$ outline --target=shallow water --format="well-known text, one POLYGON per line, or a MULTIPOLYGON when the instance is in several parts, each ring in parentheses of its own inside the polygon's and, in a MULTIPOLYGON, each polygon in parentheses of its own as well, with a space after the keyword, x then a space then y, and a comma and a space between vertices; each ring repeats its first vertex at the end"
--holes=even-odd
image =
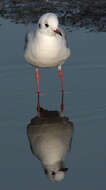
MULTIPOLYGON (((69 60, 63 65, 64 87, 65 91, 64 98, 64 115, 70 119, 74 124, 74 132, 71 150, 65 161, 66 166, 70 168, 63 181, 59 183, 51 183, 44 174, 39 161, 32 155, 29 145, 27 134, 27 127, 33 117, 37 115, 36 107, 37 107, 36 85, 34 68, 26 63, 23 56, 24 52, 24 39, 25 33, 33 26, 29 25, 17 24, 12 23, 8 20, 0 19, 1 26, 0 27, 0 106, 0 154, 0 189, 6 190, 9 189, 31 189, 40 188, 62 189, 69 188, 74 190, 79 189, 91 189, 100 190, 98 189, 106 190, 106 166, 105 162, 106 158, 106 152, 105 148, 106 144, 106 78, 106 33, 100 32, 97 33, 93 32, 88 32, 84 29, 78 29, 71 32, 67 30, 68 39, 72 54, 69 60)), ((59 80, 57 69, 50 69, 48 70, 40 70, 40 86, 41 92, 40 103, 43 108, 50 110, 55 110, 60 111, 61 103, 60 81, 59 80)))

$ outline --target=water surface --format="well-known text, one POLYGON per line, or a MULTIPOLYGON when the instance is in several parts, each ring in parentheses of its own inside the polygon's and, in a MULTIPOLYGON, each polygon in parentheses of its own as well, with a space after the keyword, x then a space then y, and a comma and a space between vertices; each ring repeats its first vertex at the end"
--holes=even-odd
MULTIPOLYGON (((37 115, 36 109, 37 103, 35 73, 34 68, 26 63, 23 56, 24 52, 24 38, 26 31, 33 27, 31 24, 25 25, 22 22, 17 24, 10 22, 10 19, 0 18, 0 53, 0 115, 0 151, 1 149, 0 158, 0 188, 5 190, 12 189, 18 190, 19 189, 32 189, 39 188, 64 189, 69 188, 74 190, 79 189, 84 190, 82 189, 105 190, 106 188, 106 166, 105 162, 106 158, 106 134, 106 65, 106 33, 102 30, 98 32, 93 31, 89 32, 84 27, 72 28, 68 29, 70 25, 64 26, 66 29, 69 43, 72 53, 72 55, 68 61, 63 65, 64 87, 65 91, 64 98, 64 114, 68 119, 74 123, 74 133, 72 143, 71 151, 65 161, 66 166, 68 166, 69 170, 66 175, 64 181, 57 183, 51 183, 44 174, 39 161, 32 155, 29 144, 26 130, 31 119, 37 115)), ((47 70, 40 70, 40 85, 41 93, 40 102, 42 107, 49 110, 55 110, 60 111, 61 103, 60 83, 57 69, 51 69, 47 70)), ((93 27, 89 27, 90 30, 93 27)), ((9 14, 11 17, 12 13, 9 14)))

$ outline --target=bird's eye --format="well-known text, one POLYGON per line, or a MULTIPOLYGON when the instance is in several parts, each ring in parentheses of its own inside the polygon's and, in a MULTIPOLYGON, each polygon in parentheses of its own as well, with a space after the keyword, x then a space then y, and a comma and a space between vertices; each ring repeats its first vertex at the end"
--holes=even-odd
POLYGON ((45 26, 48 27, 50 26, 46 23, 45 26))
POLYGON ((41 28, 41 24, 39 22, 39 28, 41 28))
POLYGON ((52 173, 53 177, 55 174, 55 172, 53 170, 52 173))

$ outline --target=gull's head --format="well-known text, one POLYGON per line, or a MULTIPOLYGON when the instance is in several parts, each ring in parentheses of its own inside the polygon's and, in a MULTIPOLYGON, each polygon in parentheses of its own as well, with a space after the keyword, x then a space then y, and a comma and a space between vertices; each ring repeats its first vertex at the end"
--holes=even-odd
POLYGON ((49 169, 47 169, 49 170, 45 169, 45 173, 51 181, 53 181, 58 182, 63 180, 66 172, 68 169, 66 168, 60 168, 59 170, 51 169, 53 170, 49 169))
POLYGON ((53 181, 57 182, 63 180, 65 176, 65 174, 68 169, 69 168, 65 168, 64 165, 65 164, 61 161, 57 162, 54 163, 54 164, 46 166, 45 168, 44 166, 44 171, 45 173, 51 181, 53 181))
POLYGON ((61 36, 62 36, 62 35, 58 27, 59 24, 57 16, 53 13, 47 13, 43 15, 42 15, 39 20, 38 23, 38 31, 45 34, 45 35, 54 36, 57 34, 61 36))

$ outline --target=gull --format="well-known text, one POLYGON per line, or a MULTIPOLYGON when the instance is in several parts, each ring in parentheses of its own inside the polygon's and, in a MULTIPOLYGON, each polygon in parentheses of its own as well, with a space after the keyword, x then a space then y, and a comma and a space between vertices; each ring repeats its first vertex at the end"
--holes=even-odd
POLYGON ((40 118, 39 116, 35 116, 31 121, 27 128, 27 134, 29 139, 30 145, 31 150, 34 155, 35 156, 39 159, 44 170, 44 172, 52 182, 58 182, 64 179, 66 172, 69 169, 64 166, 64 160, 66 156, 71 149, 72 139, 74 129, 73 126, 73 122, 69 121, 68 117, 63 116, 61 117, 59 112, 57 111, 49 111, 42 108, 40 108, 40 118))
POLYGON ((27 62, 35 67, 36 72, 37 90, 38 94, 40 94, 39 81, 39 68, 48 68, 57 67, 59 72, 59 75, 61 83, 61 88, 62 92, 64 92, 63 83, 63 76, 61 66, 70 55, 70 50, 68 47, 67 43, 66 36, 63 30, 59 28, 59 24, 58 17, 53 13, 47 13, 43 15, 42 15, 39 20, 37 25, 37 29, 26 34, 25 40, 24 57, 27 62))

